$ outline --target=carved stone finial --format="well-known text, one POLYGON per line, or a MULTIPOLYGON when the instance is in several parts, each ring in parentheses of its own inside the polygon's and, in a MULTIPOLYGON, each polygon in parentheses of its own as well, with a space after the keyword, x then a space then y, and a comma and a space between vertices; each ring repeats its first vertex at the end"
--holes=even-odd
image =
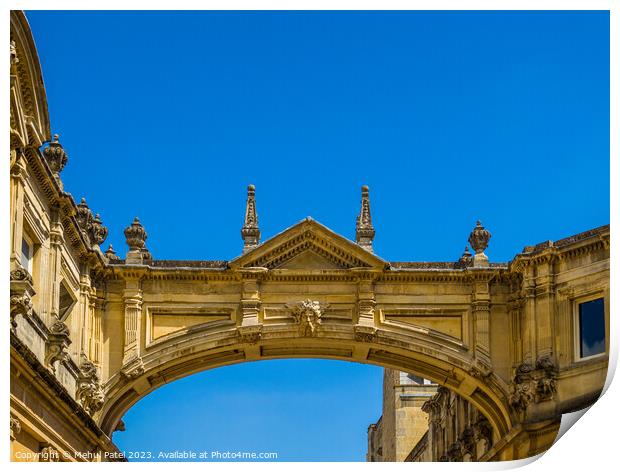
POLYGON ((91 241, 98 245, 100 245, 104 242, 107 237, 108 233, 108 229, 103 225, 99 214, 96 214, 93 220, 90 232, 91 241))
POLYGON ((43 153, 49 166, 52 171, 57 177, 66 165, 68 158, 67 154, 63 147, 59 141, 59 135, 55 133, 53 141, 49 143, 47 147, 43 149, 43 153))
POLYGON ((471 233, 468 240, 475 253, 473 258, 474 262, 474 267, 484 267, 488 266, 488 257, 484 254, 484 250, 487 248, 489 240, 491 237, 491 233, 482 226, 480 221, 477 221, 476 227, 474 229, 471 233))
POLYGON ((114 250, 112 244, 110 244, 108 248, 105 252, 105 254, 108 260, 119 260, 119 257, 114 250))
POLYGON ((78 378, 78 387, 76 393, 77 398, 87 413, 92 415, 100 409, 103 405, 105 398, 99 379, 97 368, 93 363, 84 357, 80 368, 80 372, 78 378))
POLYGON ((86 202, 86 198, 82 198, 80 203, 77 206, 77 210, 76 219, 79 227, 84 233, 88 233, 88 232, 93 220, 93 215, 91 211, 86 202))
POLYGON ((258 219, 256 210, 255 191, 255 186, 251 184, 247 186, 247 197, 244 224, 241 230, 241 235, 244 242, 243 253, 245 253, 259 245, 260 241, 260 230, 258 224, 258 219))
POLYGON ((369 188, 365 184, 362 188, 362 193, 360 213, 357 217, 356 222, 356 242, 358 245, 371 252, 373 251, 372 243, 375 235, 375 230, 372 224, 370 207, 369 188))
POLYGON ((460 267, 466 267, 470 265, 471 265, 472 260, 472 256, 469 250, 468 246, 466 246, 462 255, 459 259, 457 265, 460 267))
POLYGON ((95 244, 99 245, 103 243, 107 236, 108 232, 107 228, 103 225, 99 213, 95 217, 87 204, 85 198, 82 198, 80 203, 77 206, 77 211, 76 218, 78 225, 83 233, 85 234, 91 244, 95 244))
POLYGON ((130 264, 141 264, 146 260, 152 259, 152 256, 145 246, 145 242, 147 238, 147 234, 142 225, 137 217, 135 217, 133 223, 128 227, 124 231, 129 250, 125 261, 130 264))
POLYGON ((123 231, 126 238, 126 242, 128 245, 130 250, 140 250, 145 246, 145 242, 147 238, 147 234, 139 220, 138 217, 135 217, 133 223, 123 231))

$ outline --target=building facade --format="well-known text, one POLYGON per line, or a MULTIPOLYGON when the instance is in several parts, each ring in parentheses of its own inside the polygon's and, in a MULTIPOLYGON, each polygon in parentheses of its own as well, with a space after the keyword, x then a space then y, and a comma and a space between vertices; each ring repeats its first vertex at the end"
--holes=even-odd
POLYGON ((476 462, 492 448, 494 435, 491 424, 478 409, 462 397, 446 388, 408 373, 385 369, 383 387, 383 413, 380 419, 368 427, 368 445, 367 462, 476 462))
POLYGON ((371 424, 368 429, 368 447, 367 462, 401 462, 405 460, 414 446, 418 443, 425 434, 428 428, 428 415, 423 409, 424 405, 437 391, 438 385, 409 373, 384 368, 383 393, 383 409, 381 418, 375 424, 371 424))
POLYGON ((108 232, 99 215, 64 189, 60 173, 71 160, 58 137, 51 134, 42 74, 30 28, 22 11, 11 11, 10 191, 10 234, 11 452, 13 460, 124 460, 111 440, 114 431, 124 430, 122 417, 132 405, 158 387, 192 373, 236 363, 266 359, 314 357, 368 363, 385 367, 388 399, 369 448, 369 459, 404 460, 427 437, 426 449, 411 459, 424 456, 487 460, 508 460, 531 456, 552 445, 563 413, 589 407, 602 392, 607 372, 609 345, 609 226, 604 226, 560 240, 527 246, 508 263, 490 262, 484 252, 492 234, 478 222, 468 238, 474 254, 467 250, 459 260, 444 262, 387 262, 373 252, 374 227, 371 220, 369 188, 364 187, 353 242, 308 217, 265 242, 260 239, 255 188, 249 185, 239 256, 229 261, 158 260, 146 247, 147 233, 137 217, 125 230, 127 253, 118 256, 113 248, 101 251, 108 232), (475 454, 465 444, 460 455, 450 449, 459 441, 469 444, 465 432, 481 421, 475 410, 489 422, 490 440, 477 439, 475 454), (442 426, 424 432, 425 414, 442 426), (435 414, 434 403, 444 405, 450 413, 435 414), (416 385, 416 377, 430 379, 434 385, 416 385), (456 429, 446 429, 454 417, 458 418, 456 429), (437 397, 427 398, 438 385, 437 397))

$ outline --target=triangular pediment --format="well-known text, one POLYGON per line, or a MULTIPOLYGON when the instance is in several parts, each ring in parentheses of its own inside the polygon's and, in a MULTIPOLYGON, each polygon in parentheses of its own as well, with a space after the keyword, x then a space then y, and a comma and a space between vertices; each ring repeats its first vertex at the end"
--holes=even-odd
POLYGON ((269 269, 310 270, 332 270, 358 268, 368 268, 383 269, 387 263, 377 256, 310 218, 306 219, 282 232, 229 263, 231 268, 263 267, 269 269))

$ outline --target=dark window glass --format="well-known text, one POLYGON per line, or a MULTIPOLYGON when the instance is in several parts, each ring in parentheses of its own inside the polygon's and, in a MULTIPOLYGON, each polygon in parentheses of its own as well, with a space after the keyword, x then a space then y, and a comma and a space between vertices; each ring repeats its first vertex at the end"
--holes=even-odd
POLYGON ((605 352, 605 328, 604 305, 604 298, 599 299, 579 304, 580 349, 580 357, 589 357, 600 353, 605 352))
POLYGON ((22 239, 22 248, 21 261, 22 267, 31 272, 32 268, 31 266, 32 256, 32 247, 26 239, 22 239))
POLYGON ((59 314, 59 318, 63 321, 67 318, 69 313, 75 302, 75 300, 67 289, 63 282, 60 285, 59 314))

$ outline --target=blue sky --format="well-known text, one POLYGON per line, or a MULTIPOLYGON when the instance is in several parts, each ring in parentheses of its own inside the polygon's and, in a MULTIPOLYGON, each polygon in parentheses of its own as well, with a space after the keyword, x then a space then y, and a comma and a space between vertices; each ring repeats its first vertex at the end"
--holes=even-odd
MULTIPOLYGON (((43 69, 52 123, 70 157, 62 176, 67 191, 86 200, 111 231, 108 240, 122 257, 126 250, 122 231, 137 214, 149 232, 148 247, 157 259, 232 259, 242 251, 240 235, 247 183, 255 183, 260 224, 264 240, 309 215, 341 234, 352 239, 362 183, 370 185, 376 253, 387 260, 457 260, 478 218, 493 234, 487 253, 492 261, 508 261, 526 245, 571 235, 609 222, 609 15, 601 12, 28 12, 43 69)), ((364 460, 367 424, 380 416, 381 369, 328 361, 282 361, 241 365, 199 374, 167 386, 144 399, 126 415, 127 431, 114 437, 125 448, 187 447, 198 442, 227 448, 273 448, 284 459, 364 460), (179 400, 201 403, 198 413, 181 414, 173 407, 179 400), (250 408, 254 397, 268 403, 267 413, 250 408)))

